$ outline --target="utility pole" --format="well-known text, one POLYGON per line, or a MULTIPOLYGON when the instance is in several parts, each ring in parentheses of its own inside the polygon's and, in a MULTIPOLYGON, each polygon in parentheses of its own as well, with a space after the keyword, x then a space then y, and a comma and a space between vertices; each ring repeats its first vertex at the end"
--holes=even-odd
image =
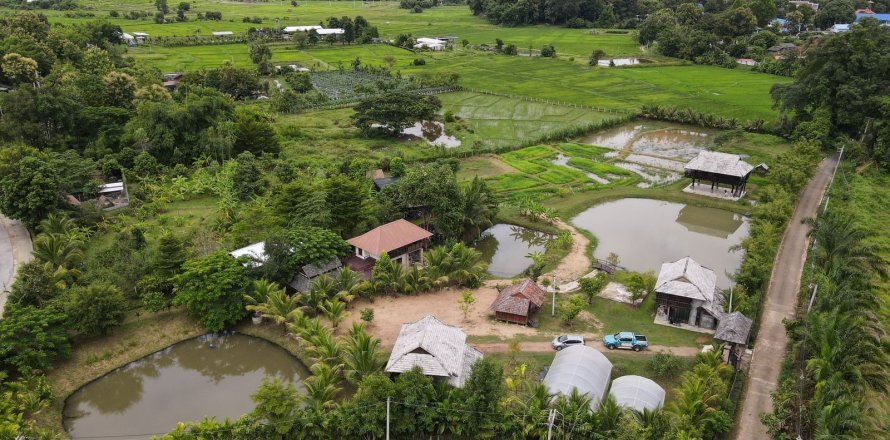
POLYGON ((555 418, 555 414, 556 410, 551 408, 549 413, 548 420, 548 431, 547 440, 551 440, 552 438, 552 429, 554 424, 555 418))
POLYGON ((386 432, 385 436, 386 440, 390 440, 390 397, 387 398, 386 409, 386 432))
POLYGON ((555 302, 556 294, 558 290, 558 279, 554 278, 553 279, 553 285, 552 304, 552 309, 551 316, 555 316, 555 302))

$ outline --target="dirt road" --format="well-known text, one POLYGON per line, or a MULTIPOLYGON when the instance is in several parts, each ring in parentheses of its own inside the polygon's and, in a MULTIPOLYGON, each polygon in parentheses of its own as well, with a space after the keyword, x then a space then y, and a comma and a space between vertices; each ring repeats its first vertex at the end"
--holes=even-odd
MULTIPOLYGON (((651 345, 647 351, 655 353, 660 352, 667 352, 679 356, 689 357, 694 356, 700 351, 697 347, 676 347, 656 345, 651 345)), ((550 342, 522 342, 520 345, 520 351, 525 352, 554 352, 550 342)), ((477 343, 472 345, 476 348, 484 353, 503 353, 508 351, 509 347, 508 343, 477 343)), ((602 352, 610 351, 604 347, 600 341, 586 341, 586 345, 590 346, 602 352)), ((625 350, 616 350, 620 352, 625 350)))
POLYGON ((0 215, 0 314, 1 316, 7 300, 8 291, 14 280, 17 269, 23 264, 31 259, 32 245, 30 236, 26 228, 19 222, 0 215))
POLYGON ((807 218, 815 217, 822 195, 830 180, 838 158, 834 156, 822 161, 814 177, 803 191, 785 233, 775 260, 751 364, 748 373, 748 380, 734 438, 741 440, 769 438, 765 427, 760 421, 759 414, 772 411, 773 407, 770 393, 776 389, 781 366, 784 360, 788 341, 782 320, 794 318, 804 265, 807 257, 809 228, 801 222, 807 218))
POLYGON ((569 253, 563 258, 555 269, 543 276, 550 278, 555 277, 560 284, 576 280, 580 278, 591 271, 592 262, 590 257, 587 253, 587 247, 589 243, 589 239, 583 235, 573 226, 562 221, 557 221, 554 225, 561 229, 570 232, 572 236, 572 247, 569 253))

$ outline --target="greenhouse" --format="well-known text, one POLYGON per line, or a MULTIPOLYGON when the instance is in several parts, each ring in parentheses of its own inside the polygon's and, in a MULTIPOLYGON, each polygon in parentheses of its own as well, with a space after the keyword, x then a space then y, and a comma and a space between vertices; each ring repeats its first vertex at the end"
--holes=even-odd
POLYGON ((561 394, 567 396, 571 394, 573 388, 577 389, 579 393, 585 395, 591 399, 590 405, 592 409, 596 409, 604 395, 608 385, 612 368, 612 364, 604 355, 594 348, 582 345, 577 345, 565 348, 557 353, 543 381, 545 385, 552 394, 561 394))
POLYGON ((650 379, 641 376, 631 375, 627 375, 615 379, 612 383, 611 388, 609 393, 615 398, 617 404, 637 411, 642 411, 645 409, 653 410, 663 405, 665 397, 665 390, 655 382, 650 379))

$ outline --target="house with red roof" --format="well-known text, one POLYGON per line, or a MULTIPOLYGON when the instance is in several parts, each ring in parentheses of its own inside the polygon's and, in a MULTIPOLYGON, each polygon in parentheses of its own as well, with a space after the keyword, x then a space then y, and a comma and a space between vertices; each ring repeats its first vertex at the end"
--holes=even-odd
POLYGON ((423 262, 423 251, 429 244, 432 233, 404 219, 401 219, 382 225, 356 237, 351 238, 347 241, 353 248, 353 253, 346 263, 354 270, 364 274, 369 277, 371 270, 376 262, 385 251, 393 261, 397 261, 407 268, 414 264, 423 262))

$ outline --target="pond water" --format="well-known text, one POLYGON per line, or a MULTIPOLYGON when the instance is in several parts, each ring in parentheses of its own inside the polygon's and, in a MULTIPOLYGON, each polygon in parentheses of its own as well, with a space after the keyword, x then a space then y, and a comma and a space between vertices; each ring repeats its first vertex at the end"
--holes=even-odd
POLYGON ((610 181, 593 173, 585 171, 576 167, 569 165, 568 162, 572 158, 561 153, 558 153, 555 159, 551 160, 551 163, 581 172, 585 174, 588 178, 601 184, 606 184, 610 183, 610 181))
POLYGON ((641 63, 640 59, 634 58, 616 58, 612 59, 606 59, 598 60, 597 64, 600 67, 610 67, 610 64, 616 66, 636 65, 641 63))
POLYGON ((430 145, 443 145, 448 148, 455 148, 461 146, 461 142, 458 138, 446 134, 444 124, 437 121, 421 121, 403 130, 402 134, 407 136, 425 139, 430 145))
POLYGON ((532 252, 545 252, 547 242, 552 239, 552 235, 510 224, 496 224, 484 232, 481 238, 477 241, 476 248, 481 251, 483 260, 488 263, 488 272, 495 276, 502 277, 512 277, 520 274, 533 263, 526 255, 532 252))
POLYGON ((138 434, 169 432, 181 421, 198 421, 206 417, 214 417, 218 420, 233 419, 251 411, 255 407, 251 399, 264 377, 277 377, 294 384, 300 392, 306 391, 300 379, 309 375, 301 363, 282 348, 264 340, 236 333, 227 335, 206 335, 179 343, 122 367, 80 388, 67 399, 64 410, 64 424, 72 439, 108 436, 135 438, 149 438, 138 434))
POLYGON ((684 162, 693 158, 703 149, 711 148, 714 144, 714 138, 718 131, 698 127, 647 121, 647 122, 625 124, 585 137, 582 142, 590 144, 618 150, 629 149, 633 153, 678 159, 684 162))
POLYGON ((616 253, 620 259, 620 265, 635 271, 652 271, 657 274, 662 264, 688 256, 716 272, 718 287, 727 288, 731 285, 729 276, 739 268, 744 254, 740 251, 730 251, 731 247, 739 244, 749 233, 749 223, 747 217, 725 210, 700 207, 649 199, 628 198, 601 204, 588 209, 571 220, 573 224, 594 234, 598 239, 599 243, 594 254, 595 258, 604 259, 611 253, 616 253))

